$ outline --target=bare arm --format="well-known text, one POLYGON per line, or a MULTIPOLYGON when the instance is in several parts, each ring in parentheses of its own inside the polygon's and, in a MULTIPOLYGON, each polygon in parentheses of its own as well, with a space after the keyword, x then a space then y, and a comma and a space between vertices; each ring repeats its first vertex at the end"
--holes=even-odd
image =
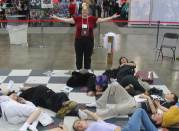
POLYGON ((68 131, 68 128, 64 125, 59 125, 59 127, 51 129, 50 131, 68 131))
POLYGON ((161 103, 158 101, 154 101, 157 107, 162 110, 162 111, 167 112, 169 109, 159 104, 161 103))
POLYGON ((136 64, 134 63, 128 62, 130 63, 126 63, 126 65, 132 66, 136 67, 136 64))
POLYGON ((157 112, 157 110, 153 102, 149 96, 143 94, 142 96, 141 94, 141 97, 147 99, 147 100, 149 104, 149 106, 153 114, 157 112))
POLYGON ((123 65, 127 65, 131 66, 136 67, 136 64, 134 63, 129 62, 127 63, 121 64, 120 67, 125 66, 123 65))
POLYGON ((120 16, 121 15, 114 14, 113 16, 104 18, 98 18, 97 23, 99 23, 109 21, 120 16))
POLYGON ((97 114, 92 112, 88 110, 84 110, 84 112, 88 114, 90 116, 97 121, 102 120, 97 114))
POLYGON ((65 23, 75 24, 75 22, 73 18, 61 18, 55 15, 51 15, 50 17, 54 19, 57 19, 63 21, 65 23))

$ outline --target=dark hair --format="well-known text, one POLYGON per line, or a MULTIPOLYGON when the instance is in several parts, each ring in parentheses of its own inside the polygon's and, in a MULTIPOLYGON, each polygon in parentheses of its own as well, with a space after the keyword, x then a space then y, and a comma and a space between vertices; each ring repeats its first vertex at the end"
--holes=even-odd
POLYGON ((14 93, 17 93, 15 91, 11 91, 7 93, 7 96, 9 96, 14 93))
POLYGON ((174 93, 170 93, 174 95, 173 100, 171 103, 173 105, 175 105, 178 101, 178 96, 174 93))
POLYGON ((121 61, 124 57, 127 61, 128 63, 128 59, 125 57, 123 56, 119 58, 119 64, 121 65, 122 64, 121 61))

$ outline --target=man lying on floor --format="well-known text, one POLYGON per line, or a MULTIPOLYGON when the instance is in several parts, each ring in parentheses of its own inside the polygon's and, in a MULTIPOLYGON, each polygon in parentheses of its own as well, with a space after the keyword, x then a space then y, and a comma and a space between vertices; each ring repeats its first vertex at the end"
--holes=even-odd
MULTIPOLYGON (((140 131, 141 129, 141 127, 148 131, 168 131, 168 129, 164 127, 165 128, 157 128, 152 122, 149 118, 147 114, 144 109, 138 108, 131 117, 126 125, 122 128, 116 125, 109 123, 106 122, 101 119, 97 114, 87 110, 84 110, 85 113, 88 114, 89 117, 95 120, 95 121, 92 122, 87 120, 88 119, 80 119, 76 120, 73 124, 73 127, 75 131, 112 131, 140 131)), ((50 130, 53 131, 68 131, 68 129, 66 127, 62 126, 61 127, 50 130)), ((165 120, 161 120, 160 122, 157 120, 153 118, 152 119, 155 123, 156 121, 156 124, 164 126, 161 124, 165 123, 165 120)), ((174 106, 175 110, 179 111, 179 107, 174 106)), ((174 123, 171 123, 170 122, 170 126, 174 124, 174 123)), ((163 119, 164 117, 166 115, 163 115, 163 119)), ((167 112, 172 112, 170 111, 169 111, 167 112)), ((178 115, 177 117, 179 118, 178 115)), ((175 121, 175 125, 176 123, 175 121)))
MULTIPOLYGON (((114 83, 109 84, 108 88, 104 91, 101 97, 96 101, 97 113, 100 117, 105 118, 103 119, 107 118, 120 115, 125 115, 133 113, 137 108, 141 107, 145 109, 148 113, 156 113, 157 108, 156 107, 152 98, 152 97, 145 95, 141 95, 141 97, 146 98, 147 101, 143 103, 139 103, 135 101, 134 97, 133 97, 130 95, 128 93, 121 85, 116 82, 112 82, 114 83), (107 106, 108 103, 109 105, 109 99, 112 100, 113 100, 113 106, 107 106)), ((178 98, 175 93, 172 93, 168 94, 164 94, 164 98, 157 96, 161 99, 158 99, 163 106, 168 108, 174 105, 178 102, 178 98)), ((151 94, 150 94, 150 95, 154 96, 151 94)), ((88 106, 90 106, 89 104, 88 106)))

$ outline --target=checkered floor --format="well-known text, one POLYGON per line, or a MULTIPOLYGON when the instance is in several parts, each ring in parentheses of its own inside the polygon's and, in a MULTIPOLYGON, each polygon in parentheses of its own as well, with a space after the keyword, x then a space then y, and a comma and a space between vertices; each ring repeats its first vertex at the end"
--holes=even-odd
MULTIPOLYGON (((27 70, 17 70, 13 69, 15 70, 0 70, 0 81, 1 85, 3 85, 7 86, 10 80, 11 80, 15 83, 14 84, 13 88, 18 90, 20 88, 18 87, 23 87, 27 85, 31 86, 40 85, 45 85, 56 92, 63 91, 66 86, 66 82, 70 76, 70 72, 72 71, 64 70, 54 70, 50 71, 38 70, 25 69, 27 70)), ((73 91, 69 94, 69 98, 79 103, 83 103, 82 104, 86 103, 90 103, 95 101, 95 97, 90 97, 86 96, 86 93, 82 92, 75 92, 72 90, 73 91)), ((0 120, 0 130, 13 131, 17 131, 18 128, 19 130, 19 125, 11 125, 4 121, 0 120)), ((155 72, 154 74, 154 85, 150 85, 153 86, 157 86, 160 88, 167 88, 164 84, 163 86, 155 72)), ((105 71, 103 70, 98 70, 93 72, 95 73, 93 74, 99 75, 103 73, 105 71)), ((51 116, 54 116, 54 113, 48 111, 51 116)), ((46 130, 46 128, 41 128, 40 126, 40 130, 46 130)), ((62 120, 56 120, 59 121, 64 121, 62 120)))
MULTIPOLYGON (((45 85, 54 84, 65 84, 67 80, 70 76, 70 74, 68 70, 54 70, 50 71, 38 70, 34 70, 29 69, 25 70, 0 70, 0 83, 7 83, 11 80, 15 82, 13 83, 20 84, 29 84, 34 85, 41 84, 45 85)), ((96 76, 97 75, 102 73, 104 71, 95 71, 96 76)))

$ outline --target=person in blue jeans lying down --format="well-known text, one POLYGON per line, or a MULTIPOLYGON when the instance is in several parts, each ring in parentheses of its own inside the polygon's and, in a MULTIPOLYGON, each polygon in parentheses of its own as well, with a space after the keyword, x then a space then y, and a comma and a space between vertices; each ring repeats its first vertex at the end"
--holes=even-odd
MULTIPOLYGON (((96 120, 95 122, 89 122, 86 120, 79 119, 74 122, 73 127, 75 131, 109 131, 140 131, 142 125, 145 130, 146 131, 158 131, 158 127, 157 129, 156 127, 149 118, 147 114, 144 109, 138 108, 134 113, 130 119, 129 120, 127 124, 122 128, 116 125, 108 123, 104 121, 98 116, 94 113, 90 111, 86 110, 84 110, 84 112, 96 120)), ((162 131, 167 131, 167 129, 163 128, 162 131)))

